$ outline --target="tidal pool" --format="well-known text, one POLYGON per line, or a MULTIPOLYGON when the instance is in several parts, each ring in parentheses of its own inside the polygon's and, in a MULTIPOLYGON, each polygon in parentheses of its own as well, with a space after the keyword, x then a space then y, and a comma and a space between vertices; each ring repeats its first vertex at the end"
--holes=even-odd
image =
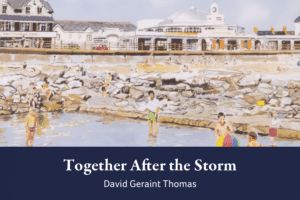
MULTIPOLYGON (((159 132, 156 138, 148 134, 148 125, 147 121, 135 120, 129 119, 95 115, 78 113, 73 113, 55 112, 53 113, 41 113, 37 114, 39 121, 39 128, 34 137, 34 147, 48 146, 49 147, 138 147, 147 147, 151 146, 172 147, 199 147, 203 146, 210 147, 214 147, 217 141, 212 131, 199 128, 195 128, 184 126, 179 126, 171 124, 159 124, 159 132)), ((25 146, 26 135, 25 124, 25 115, 13 115, 11 116, 0 116, 0 146, 25 146)), ((285 146, 296 147, 300 146, 300 141, 286 140, 281 140, 277 142, 277 146, 285 146)), ((246 146, 248 142, 246 136, 235 134, 238 138, 242 146, 246 146)), ((269 138, 259 136, 258 141, 269 147, 269 138)))

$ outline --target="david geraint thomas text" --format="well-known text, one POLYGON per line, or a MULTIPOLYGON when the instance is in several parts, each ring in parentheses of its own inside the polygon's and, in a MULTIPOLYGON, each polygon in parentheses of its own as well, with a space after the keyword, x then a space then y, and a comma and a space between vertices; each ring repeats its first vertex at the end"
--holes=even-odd
POLYGON ((122 180, 118 182, 111 182, 107 180, 104 180, 104 188, 127 188, 128 186, 132 188, 159 188, 163 187, 168 188, 196 188, 197 186, 196 182, 172 182, 171 180, 155 181, 142 182, 138 182, 134 180, 128 181, 127 180, 123 181, 122 180))
MULTIPOLYGON (((62 161, 67 163, 67 167, 66 171, 83 171, 83 175, 91 175, 92 172, 99 171, 126 171, 127 163, 116 163, 112 164, 106 158, 104 162, 96 163, 86 163, 84 164, 75 162, 75 159, 65 159, 62 161)), ((173 172, 174 171, 189 171, 192 169, 197 172, 202 171, 236 171, 236 165, 233 163, 217 163, 219 164, 202 162, 202 159, 198 159, 194 162, 195 166, 191 168, 191 164, 187 163, 183 164, 178 161, 176 158, 174 162, 169 163, 169 171, 173 172)), ((133 163, 129 171, 165 171, 166 163, 151 163, 147 157, 141 164, 136 159, 133 163)))

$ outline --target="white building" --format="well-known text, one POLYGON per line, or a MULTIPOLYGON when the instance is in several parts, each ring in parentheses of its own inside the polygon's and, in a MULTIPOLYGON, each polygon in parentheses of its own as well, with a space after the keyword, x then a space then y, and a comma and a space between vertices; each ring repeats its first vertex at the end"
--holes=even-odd
POLYGON ((0 46, 15 46, 15 44, 19 45, 21 38, 26 37, 26 43, 24 47, 32 47, 36 44, 37 40, 39 44, 44 44, 43 48, 44 47, 50 48, 54 38, 56 38, 56 33, 52 31, 53 24, 53 20, 52 16, 54 12, 49 3, 45 0, 0 0, 1 7, 0 12, 0 25, 1 29, 0 34, 0 46))
POLYGON ((53 30, 57 32, 56 45, 57 48, 64 48, 71 44, 77 45, 82 49, 90 49, 94 47, 105 45, 110 49, 116 49, 121 47, 126 50, 126 45, 129 46, 131 38, 132 40, 135 34, 136 26, 128 22, 106 22, 84 21, 56 20, 55 20, 55 26, 53 30))
POLYGON ((208 14, 193 7, 186 10, 180 11, 163 20, 142 20, 138 22, 138 29, 136 33, 135 41, 138 45, 139 50, 196 50, 224 49, 238 49, 236 48, 245 49, 254 49, 255 38, 258 36, 255 34, 244 34, 244 28, 237 25, 229 25, 225 24, 225 19, 224 15, 219 13, 219 6, 214 2, 210 7, 208 14))
POLYGON ((295 27, 295 35, 300 36, 300 16, 294 21, 295 27))

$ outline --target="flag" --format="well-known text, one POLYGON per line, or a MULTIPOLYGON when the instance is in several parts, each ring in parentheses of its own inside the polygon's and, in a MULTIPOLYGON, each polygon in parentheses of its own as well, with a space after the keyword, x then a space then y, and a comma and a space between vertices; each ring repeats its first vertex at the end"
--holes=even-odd
POLYGON ((258 33, 258 28, 256 27, 254 27, 254 32, 257 33, 258 33))
POLYGON ((275 33, 273 26, 272 28, 271 26, 271 31, 274 36, 275 33))
POLYGON ((287 33, 287 29, 284 25, 283 30, 285 33, 286 35, 287 33))

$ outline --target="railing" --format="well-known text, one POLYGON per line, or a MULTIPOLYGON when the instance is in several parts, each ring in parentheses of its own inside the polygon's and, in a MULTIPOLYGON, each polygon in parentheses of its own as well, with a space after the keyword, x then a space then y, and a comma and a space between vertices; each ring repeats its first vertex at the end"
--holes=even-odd
POLYGON ((283 44, 279 45, 271 42, 264 46, 259 43, 249 45, 247 44, 242 45, 237 43, 232 43, 224 45, 220 45, 214 44, 209 45, 204 43, 203 44, 193 43, 186 44, 174 43, 145 43, 121 42, 100 42, 96 43, 92 42, 65 42, 61 40, 59 41, 44 41, 43 44, 40 40, 38 43, 30 40, 25 40, 25 42, 21 40, 0 40, 0 47, 11 48, 48 48, 57 49, 80 50, 98 50, 107 51, 111 50, 132 51, 167 51, 182 51, 186 52, 191 51, 233 51, 240 50, 238 51, 261 50, 300 50, 300 43, 295 43, 294 45, 288 44, 283 44))

